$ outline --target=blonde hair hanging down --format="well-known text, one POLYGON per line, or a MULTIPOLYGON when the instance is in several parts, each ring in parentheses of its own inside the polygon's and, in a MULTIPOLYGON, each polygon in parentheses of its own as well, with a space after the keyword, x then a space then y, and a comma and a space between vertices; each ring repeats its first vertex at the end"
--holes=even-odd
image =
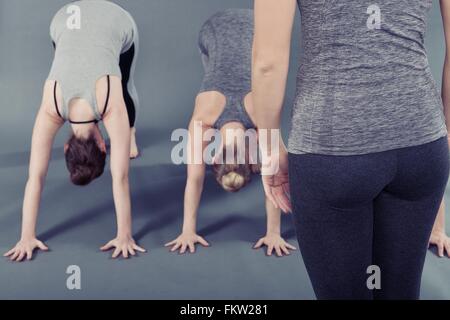
MULTIPOLYGON (((246 164, 214 164, 214 173, 217 181, 225 191, 230 192, 238 192, 248 184, 251 180, 252 174, 258 174, 260 171, 260 165, 256 164, 256 165, 249 164, 249 155, 248 148, 246 148, 246 164)), ((224 158, 226 158, 226 148, 224 148, 223 153, 224 158)), ((237 149, 235 150, 235 158, 236 156, 237 149)))
POLYGON ((229 192, 236 192, 243 188, 246 184, 246 178, 240 174, 236 172, 233 171, 221 177, 221 184, 223 188, 224 189, 229 192))

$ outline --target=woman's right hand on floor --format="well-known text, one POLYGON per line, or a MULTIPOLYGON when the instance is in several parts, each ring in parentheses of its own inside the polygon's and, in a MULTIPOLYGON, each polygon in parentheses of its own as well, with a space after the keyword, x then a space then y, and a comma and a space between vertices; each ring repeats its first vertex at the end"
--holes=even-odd
POLYGON ((438 253, 439 257, 444 257, 446 254, 450 259, 450 237, 447 236, 445 232, 438 231, 433 231, 433 232, 430 238, 429 245, 436 245, 438 250, 438 253))
POLYGON ((47 251, 49 250, 47 246, 42 242, 35 238, 30 239, 23 239, 19 241, 13 249, 4 254, 4 257, 8 257, 11 261, 18 262, 22 262, 26 258, 27 261, 30 261, 32 258, 34 250, 39 249, 37 250, 47 251))
POLYGON ((114 239, 107 243, 107 244, 100 248, 101 251, 106 252, 110 250, 114 249, 112 256, 113 259, 117 259, 121 256, 127 260, 130 256, 136 256, 138 252, 143 253, 148 252, 143 248, 137 245, 134 239, 130 236, 119 236, 114 239))
POLYGON ((166 244, 165 247, 171 247, 170 251, 173 252, 179 251, 180 255, 186 253, 189 248, 189 253, 195 253, 196 249, 196 244, 199 244, 205 247, 209 247, 210 245, 204 238, 200 236, 195 233, 183 233, 176 239, 166 244))
POLYGON ((298 249, 284 240, 280 235, 274 234, 268 234, 257 242, 253 248, 255 249, 259 249, 266 245, 267 248, 266 255, 271 256, 275 252, 278 257, 288 256, 292 253, 289 251, 294 251, 298 249))

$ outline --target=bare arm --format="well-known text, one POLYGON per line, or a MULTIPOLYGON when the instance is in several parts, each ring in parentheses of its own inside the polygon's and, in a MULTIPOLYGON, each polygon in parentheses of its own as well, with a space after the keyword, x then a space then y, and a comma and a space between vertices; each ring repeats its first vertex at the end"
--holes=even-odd
POLYGON ((143 248, 137 246, 132 237, 132 219, 129 180, 130 148, 131 128, 130 130, 125 104, 122 100, 118 102, 111 102, 110 108, 104 120, 104 124, 110 138, 111 146, 111 172, 113 184, 113 194, 115 206, 117 222, 117 238, 102 247, 104 251, 114 248, 113 259, 121 255, 127 259, 129 254, 135 255, 135 251, 146 252, 143 248))
POLYGON ((270 0, 255 0, 255 31, 253 49, 252 94, 255 111, 255 118, 260 136, 260 146, 263 158, 263 164, 262 168, 264 188, 267 196, 276 206, 287 212, 291 211, 290 201, 287 196, 289 192, 288 173, 288 156, 279 131, 288 73, 292 31, 296 8, 296 0, 290 0, 274 1, 270 0), (277 134, 280 141, 279 146, 271 146, 272 134, 277 134), (262 131, 270 129, 268 143, 263 143, 262 131), (280 149, 273 155, 272 147, 280 149))
MULTIPOLYGON (((194 144, 191 138, 194 134, 195 126, 200 126, 193 121, 189 125, 190 140, 189 144, 191 147, 189 150, 188 158, 190 160, 187 166, 187 180, 184 199, 184 219, 183 232, 192 233, 196 233, 197 214, 203 189, 206 169, 206 165, 202 160, 200 165, 193 162, 194 148, 194 144)), ((204 150, 204 144, 201 149, 204 150)))
POLYGON ((255 107, 255 118, 259 129, 279 129, 280 125, 281 113, 284 99, 289 66, 290 51, 292 30, 295 16, 296 4, 296 0, 283 0, 279 1, 265 0, 255 0, 255 31, 253 49, 253 73, 252 78, 253 86, 252 90, 253 100, 255 107))
POLYGON ((265 203, 267 218, 267 234, 271 234, 279 236, 281 236, 281 213, 280 209, 276 208, 268 198, 265 199, 265 203))
MULTIPOLYGON (((450 0, 440 0, 444 28, 446 48, 445 62, 444 62, 442 86, 442 97, 444 105, 444 111, 447 127, 450 133, 450 56, 450 0)), ((446 236, 445 215, 445 202, 442 201, 433 229, 433 231, 429 243, 438 247, 438 252, 439 256, 443 257, 446 250, 449 257, 450 257, 450 238, 446 236)))
POLYGON ((41 242, 36 239, 36 227, 42 193, 49 166, 54 139, 63 122, 51 110, 51 100, 49 94, 51 92, 49 83, 47 83, 44 92, 42 104, 37 115, 33 131, 28 180, 26 184, 24 199, 23 204, 21 241, 14 248, 4 255, 10 256, 11 260, 22 261, 26 256, 29 261, 35 248, 43 250, 47 250, 47 247, 41 242))
POLYGON ((55 136, 62 125, 62 121, 51 114, 45 106, 41 107, 37 116, 33 132, 31 153, 29 171, 29 176, 25 191, 23 207, 22 238, 36 238, 35 229, 42 192, 44 187, 45 179, 47 175, 51 152, 55 136))
POLYGON ((196 147, 201 147, 202 155, 207 143, 206 141, 197 146, 193 140, 195 130, 207 130, 200 122, 196 122, 193 117, 189 126, 189 141, 187 173, 187 179, 184 197, 184 218, 182 234, 175 240, 166 244, 166 247, 171 247, 172 252, 179 250, 181 254, 185 253, 189 248, 190 253, 195 253, 195 246, 197 242, 205 246, 210 246, 207 241, 197 234, 197 216, 203 190, 206 168, 206 166, 202 158, 198 163, 194 157, 196 147))
POLYGON ((128 237, 132 235, 131 218, 131 207, 129 183, 129 166, 130 134, 131 134, 127 118, 125 106, 113 106, 110 113, 105 119, 104 124, 110 138, 111 146, 111 172, 113 183, 113 193, 115 206, 117 217, 117 230, 118 236, 128 237))
POLYGON ((446 48, 446 52, 443 72, 442 91, 442 95, 444 106, 444 111, 446 119, 447 126, 450 132, 449 124, 450 126, 450 0, 440 0, 444 28, 446 48))

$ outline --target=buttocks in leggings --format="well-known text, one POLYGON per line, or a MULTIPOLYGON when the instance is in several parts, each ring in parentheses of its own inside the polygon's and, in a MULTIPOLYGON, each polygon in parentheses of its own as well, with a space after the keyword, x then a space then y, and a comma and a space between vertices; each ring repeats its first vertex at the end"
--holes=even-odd
POLYGON ((199 38, 199 45, 205 72, 200 92, 213 91, 217 91, 223 94, 226 99, 226 104, 224 110, 215 123, 214 127, 219 129, 228 122, 236 121, 242 123, 246 129, 255 128, 255 126, 244 108, 244 99, 251 91, 251 64, 253 33, 254 27, 253 11, 245 9, 229 9, 218 13, 211 17, 202 27, 199 38))
POLYGON ((319 299, 418 299, 420 295, 421 276, 431 232, 445 189, 449 172, 449 152, 447 139, 446 137, 424 145, 364 155, 350 156, 332 156, 313 154, 298 155, 290 154, 290 182, 294 216, 299 244, 303 258, 316 294, 319 299), (381 269, 381 288, 371 291, 367 285, 368 267, 375 265, 381 269))

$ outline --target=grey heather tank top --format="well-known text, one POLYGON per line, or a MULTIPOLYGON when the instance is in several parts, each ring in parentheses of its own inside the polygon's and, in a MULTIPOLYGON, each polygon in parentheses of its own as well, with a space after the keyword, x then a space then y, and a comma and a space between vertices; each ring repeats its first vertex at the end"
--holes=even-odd
POLYGON ((335 155, 351 155, 371 153, 424 144, 439 139, 447 134, 440 95, 430 71, 424 41, 428 13, 433 0, 298 0, 302 22, 301 59, 297 82, 297 93, 292 119, 289 147, 291 153, 313 153, 335 155))
POLYGON ((228 122, 236 121, 241 122, 246 129, 256 128, 246 111, 243 102, 246 95, 251 92, 251 66, 254 23, 253 11, 248 9, 229 9, 217 13, 208 20, 202 27, 199 38, 199 45, 202 56, 205 72, 200 92, 213 91, 218 91, 225 95, 227 101, 223 112, 217 120, 214 127, 219 129, 228 122))
POLYGON ((130 14, 114 3, 104 0, 82 0, 69 3, 56 14, 51 24, 50 33, 56 48, 54 61, 48 79, 57 81, 62 91, 63 101, 60 112, 63 118, 68 120, 68 106, 71 100, 77 98, 83 98, 90 104, 97 120, 101 120, 101 114, 97 105, 96 92, 96 81, 107 75, 122 77, 119 64, 120 54, 128 50, 133 44, 135 26, 130 14), (74 12, 74 5, 80 16, 79 28, 69 27, 68 20, 74 12))

